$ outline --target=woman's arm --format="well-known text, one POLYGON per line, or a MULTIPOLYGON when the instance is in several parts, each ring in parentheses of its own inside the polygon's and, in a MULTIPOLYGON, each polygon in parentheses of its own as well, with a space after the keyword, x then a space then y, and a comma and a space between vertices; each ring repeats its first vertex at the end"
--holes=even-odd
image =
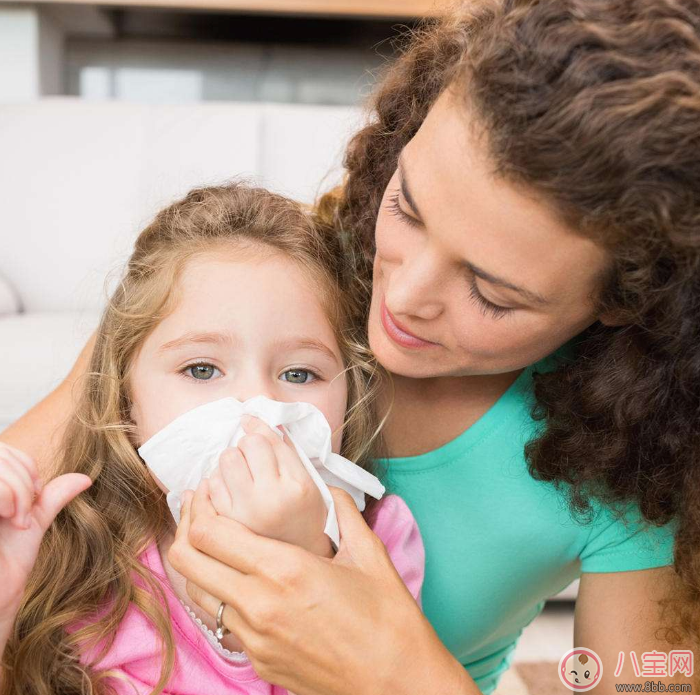
POLYGON ((601 659, 603 666, 602 682, 595 689, 596 695, 612 695, 618 692, 615 685, 630 684, 641 684, 643 693, 646 681, 660 682, 665 686, 672 684, 693 684, 697 690, 699 684, 697 674, 690 677, 677 673, 673 676, 652 675, 654 659, 662 660, 661 656, 643 659, 643 654, 657 652, 666 657, 671 650, 691 650, 698 657, 697 645, 685 644, 671 645, 663 639, 663 627, 671 625, 672 610, 667 617, 662 615, 659 600, 671 596, 679 580, 671 566, 650 569, 620 572, 582 574, 575 614, 575 646, 593 650, 601 659), (620 652, 624 653, 623 664, 618 676, 614 676, 620 660, 620 652), (640 675, 636 675, 631 652, 635 654, 640 675))
POLYGON ((482 695, 466 671, 445 648, 396 571, 383 544, 370 529, 348 494, 331 486, 341 533, 340 550, 331 561, 295 546, 256 535, 240 523, 217 515, 202 486, 194 493, 187 491, 177 536, 168 553, 169 562, 188 579, 187 591, 195 602, 214 616, 222 599, 226 604, 222 621, 241 641, 260 677, 302 695, 378 695, 390 692, 400 695, 421 695, 438 692, 442 695, 482 695))
POLYGON ((42 477, 45 481, 51 469, 67 423, 74 408, 73 387, 87 370, 91 358, 95 340, 94 333, 84 347, 69 374, 59 386, 18 420, 0 433, 0 441, 28 453, 36 462, 42 477))

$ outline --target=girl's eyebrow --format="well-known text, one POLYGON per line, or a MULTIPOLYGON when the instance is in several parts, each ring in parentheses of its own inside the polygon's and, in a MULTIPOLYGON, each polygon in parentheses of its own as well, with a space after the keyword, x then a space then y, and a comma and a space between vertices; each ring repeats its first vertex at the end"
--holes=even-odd
MULTIPOLYGON (((156 352, 161 353, 194 344, 213 344, 230 346, 236 344, 236 339, 229 333, 210 332, 200 333, 188 332, 180 337, 167 342, 160 346, 156 352)), ((280 350, 308 349, 317 351, 332 359, 335 363, 339 363, 339 358, 330 348, 321 341, 309 336, 295 336, 274 342, 274 346, 280 350)))
POLYGON ((157 351, 159 353, 179 348, 191 344, 220 344, 231 345, 236 342, 230 334, 214 332, 196 333, 189 332, 176 339, 167 342, 160 346, 157 351))
POLYGON ((305 349, 318 351, 333 360, 337 364, 341 363, 338 357, 324 342, 312 337, 304 336, 295 336, 274 342, 275 347, 284 350, 305 349))

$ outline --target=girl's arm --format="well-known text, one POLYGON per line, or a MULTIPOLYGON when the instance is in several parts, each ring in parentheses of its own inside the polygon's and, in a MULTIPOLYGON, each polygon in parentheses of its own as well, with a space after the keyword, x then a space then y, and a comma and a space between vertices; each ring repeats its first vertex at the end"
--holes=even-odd
POLYGON ((176 538, 167 555, 172 565, 188 579, 187 590, 194 601, 213 616, 223 599, 227 606, 223 614, 224 624, 239 637, 259 676, 301 695, 385 695, 422 695, 433 692, 442 695, 482 695, 476 684, 441 642, 397 572, 381 540, 369 528, 348 493, 331 486, 341 533, 340 549, 332 561, 295 546, 257 535, 238 522, 218 515, 199 487, 196 495, 187 491, 176 538))
POLYGON ((43 480, 47 479, 67 423, 74 408, 73 391, 74 385, 86 372, 91 358, 95 340, 95 334, 93 334, 83 349, 69 374, 58 387, 0 434, 0 441, 27 453, 35 460, 43 480))
MULTIPOLYGON (((39 472, 29 456, 4 444, 0 444, 0 575, 3 584, 0 593, 0 656, 4 655, 6 645, 12 634, 15 620, 23 598, 27 581, 38 554, 42 538, 60 510, 78 494, 91 485, 91 479, 86 475, 71 473, 58 476, 42 486, 39 481, 39 472)), ((4 676, 0 672, 0 686, 4 676)))

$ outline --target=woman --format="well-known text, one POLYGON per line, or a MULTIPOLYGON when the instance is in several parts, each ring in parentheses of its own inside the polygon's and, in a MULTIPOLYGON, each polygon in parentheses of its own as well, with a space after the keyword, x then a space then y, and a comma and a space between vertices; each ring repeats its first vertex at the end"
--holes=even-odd
MULTIPOLYGON (((368 320, 369 343, 379 362, 393 374, 393 391, 383 395, 392 408, 385 431, 387 488, 405 498, 418 521, 426 545, 425 618, 402 586, 382 547, 343 493, 335 493, 343 541, 332 563, 215 517, 200 494, 188 503, 171 564, 189 578, 188 593, 212 616, 224 601, 223 622, 241 638, 259 674, 300 694, 490 693, 510 661, 521 629, 539 613, 544 599, 581 574, 574 644, 596 651, 606 670, 596 693, 610 695, 617 684, 636 681, 631 654, 688 648, 696 642, 700 556, 700 465, 700 325, 697 320, 700 297, 700 199, 700 7, 692 0, 500 0, 473 0, 420 31, 385 77, 374 98, 375 118, 352 140, 346 159, 348 178, 341 193, 321 201, 320 213, 363 245, 355 271, 361 281, 372 260, 373 284, 368 320), (620 674, 613 676, 621 651, 625 657, 620 674)), ((61 414, 70 408, 70 383, 83 371, 89 345, 66 383, 4 434, 3 440, 47 462, 52 448, 42 442, 60 429, 61 414)), ((662 682, 689 682, 678 673, 662 682)))

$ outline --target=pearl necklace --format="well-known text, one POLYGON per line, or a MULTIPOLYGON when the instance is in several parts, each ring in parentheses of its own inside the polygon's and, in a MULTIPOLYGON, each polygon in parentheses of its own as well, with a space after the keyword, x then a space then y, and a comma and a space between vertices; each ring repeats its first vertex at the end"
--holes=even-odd
POLYGON ((232 651, 225 648, 220 642, 215 635, 196 615, 189 606, 182 601, 182 599, 178 599, 189 615, 201 629, 210 644, 225 658, 230 661, 241 663, 249 661, 245 652, 232 651))

